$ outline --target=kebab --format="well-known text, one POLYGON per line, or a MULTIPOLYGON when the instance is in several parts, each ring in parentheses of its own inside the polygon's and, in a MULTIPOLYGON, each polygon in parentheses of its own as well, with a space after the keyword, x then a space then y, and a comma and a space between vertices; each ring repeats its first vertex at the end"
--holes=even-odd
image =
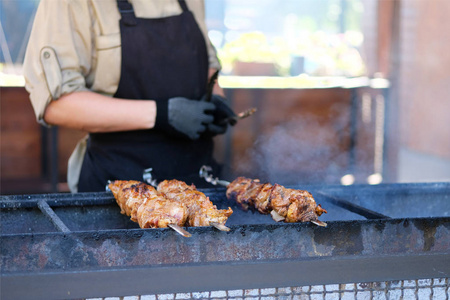
POLYGON ((132 180, 128 181, 124 180, 117 180, 109 183, 108 187, 113 194, 121 210, 121 213, 129 216, 131 220, 138 223, 141 228, 164 228, 169 227, 173 229, 177 232, 186 237, 192 236, 180 226, 184 226, 188 216, 188 211, 186 206, 181 202, 170 200, 165 197, 153 187, 142 182, 132 180))
POLYGON ((231 208, 225 209, 217 209, 216 205, 213 204, 205 194, 196 189, 195 185, 189 185, 182 181, 172 179, 174 180, 165 180, 159 183, 157 187, 157 191, 163 193, 167 199, 180 202, 186 205, 188 212, 187 222, 189 226, 213 226, 222 231, 229 231, 230 229, 225 226, 226 221, 233 212, 231 208))
POLYGON ((258 180, 244 177, 239 177, 230 183, 213 177, 208 173, 209 167, 203 166, 199 175, 212 184, 219 184, 227 187, 226 193, 227 199, 236 201, 243 210, 253 209, 263 214, 271 214, 272 218, 277 222, 282 221, 289 223, 296 222, 311 222, 320 226, 328 226, 325 222, 318 220, 318 217, 328 212, 319 205, 317 205, 311 193, 307 191, 287 188, 278 184, 262 183, 258 180))

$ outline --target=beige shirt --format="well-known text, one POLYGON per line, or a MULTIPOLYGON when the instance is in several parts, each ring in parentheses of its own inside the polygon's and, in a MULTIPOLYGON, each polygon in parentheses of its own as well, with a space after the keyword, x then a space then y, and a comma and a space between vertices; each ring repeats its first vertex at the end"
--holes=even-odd
MULTIPOLYGON (((41 0, 35 18, 24 62, 25 87, 30 94, 30 99, 38 121, 42 124, 46 125, 43 118, 45 110, 51 101, 59 99, 62 95, 76 91, 91 91, 106 95, 113 96, 118 88, 121 65, 121 42, 119 25, 120 15, 117 7, 116 0, 41 0)), ((137 18, 157 18, 181 14, 181 9, 177 0, 129 0, 133 5, 137 18)), ((204 0, 186 0, 188 7, 193 14, 207 42, 210 68, 220 69, 220 67, 215 50, 209 41, 204 20, 204 0)), ((79 142, 69 160, 67 178, 71 192, 77 192, 78 180, 86 147, 86 138, 79 142)))
MULTIPOLYGON (((119 25, 120 15, 117 7, 116 0, 41 0, 35 18, 24 62, 25 87, 30 94, 30 99, 34 109, 38 122, 45 125, 43 118, 46 107, 52 100, 56 100, 63 95, 70 92, 88 90, 111 96, 116 92, 119 83, 121 63, 121 42, 119 25)), ((133 5, 137 18, 157 18, 181 14, 181 9, 177 0, 129 0, 133 5)), ((220 68, 216 53, 208 38, 205 21, 204 0, 186 0, 188 7, 195 17, 207 41, 210 68, 220 68)))

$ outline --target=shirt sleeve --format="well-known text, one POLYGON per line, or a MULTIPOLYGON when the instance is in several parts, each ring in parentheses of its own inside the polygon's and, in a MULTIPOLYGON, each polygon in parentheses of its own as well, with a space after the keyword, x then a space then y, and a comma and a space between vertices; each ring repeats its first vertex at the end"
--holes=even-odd
MULTIPOLYGON (((120 16, 117 9, 115 0, 88 1, 84 0, 41 0, 35 18, 24 61, 23 70, 25 81, 25 87, 29 93, 31 102, 38 122, 45 125, 44 116, 45 110, 49 103, 58 99, 63 95, 75 91, 92 90, 107 95, 113 95, 119 82, 120 76, 120 34, 118 24, 120 16)), ((220 69, 220 64, 215 50, 209 39, 206 26, 204 0, 186 0, 204 36, 206 43, 210 68, 220 69)), ((165 12, 165 2, 148 2, 134 0, 132 5, 142 8, 143 17, 158 17, 165 12), (148 10, 159 3, 163 6, 154 12, 148 10)), ((180 9, 177 2, 171 2, 176 11, 180 9)), ((173 14, 172 10, 168 10, 169 15, 173 14)))
POLYGON ((204 0, 191 0, 186 2, 190 10, 192 11, 197 22, 204 36, 208 52, 209 63, 209 67, 215 69, 220 70, 221 66, 218 58, 216 50, 209 39, 208 32, 205 20, 206 16, 205 15, 205 4, 204 0))
POLYGON ((89 8, 86 1, 72 0, 41 0, 35 18, 24 61, 23 70, 25 81, 25 87, 29 93, 33 108, 39 123, 46 125, 43 119, 46 108, 51 100, 56 100, 66 93, 77 91, 87 90, 85 78, 91 70, 91 60, 92 42, 90 25, 91 25, 89 8))

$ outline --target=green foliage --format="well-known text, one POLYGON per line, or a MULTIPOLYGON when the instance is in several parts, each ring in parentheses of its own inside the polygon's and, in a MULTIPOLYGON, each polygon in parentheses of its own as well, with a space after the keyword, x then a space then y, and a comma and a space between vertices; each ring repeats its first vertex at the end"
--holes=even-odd
POLYGON ((362 34, 358 32, 348 32, 345 34, 328 34, 322 31, 310 32, 306 31, 302 31, 293 39, 287 40, 282 37, 275 37, 270 40, 266 35, 261 32, 252 32, 241 34, 238 38, 231 42, 227 43, 220 49, 217 50, 225 73, 232 73, 233 65, 236 61, 248 62, 273 63, 277 70, 280 76, 289 76, 293 57, 303 57, 305 62, 305 72, 311 75, 322 76, 362 76, 365 72, 365 66, 359 53, 358 48, 362 42, 362 34))

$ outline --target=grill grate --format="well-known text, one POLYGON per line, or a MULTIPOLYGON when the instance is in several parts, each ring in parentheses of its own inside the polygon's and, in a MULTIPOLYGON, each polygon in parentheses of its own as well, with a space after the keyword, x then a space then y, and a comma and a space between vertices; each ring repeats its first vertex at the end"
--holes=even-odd
POLYGON ((324 285, 320 285, 297 287, 252 289, 187 293, 160 294, 154 295, 130 296, 126 297, 90 298, 86 300, 90 300, 161 300, 196 299, 227 300, 268 300, 272 299, 287 300, 346 300, 354 299, 358 300, 362 299, 367 300, 387 300, 391 299, 402 300, 450 300, 450 286, 448 278, 433 279, 409 280, 377 282, 324 285))
POLYGON ((330 212, 320 217, 330 225, 326 228, 303 223, 299 224, 277 223, 267 216, 241 210, 226 200, 224 188, 204 191, 219 208, 233 207, 234 212, 227 223, 231 230, 225 233, 208 227, 187 228, 193 237, 186 239, 167 229, 142 230, 122 214, 110 192, 94 193, 2 196, 0 200, 1 217, 0 222, 1 282, 2 298, 9 299, 228 299, 441 299, 449 300, 450 248, 450 183, 429 183, 425 184, 390 184, 374 186, 326 186, 304 187, 330 212), (132 297, 93 298, 93 297, 144 295, 132 297))

